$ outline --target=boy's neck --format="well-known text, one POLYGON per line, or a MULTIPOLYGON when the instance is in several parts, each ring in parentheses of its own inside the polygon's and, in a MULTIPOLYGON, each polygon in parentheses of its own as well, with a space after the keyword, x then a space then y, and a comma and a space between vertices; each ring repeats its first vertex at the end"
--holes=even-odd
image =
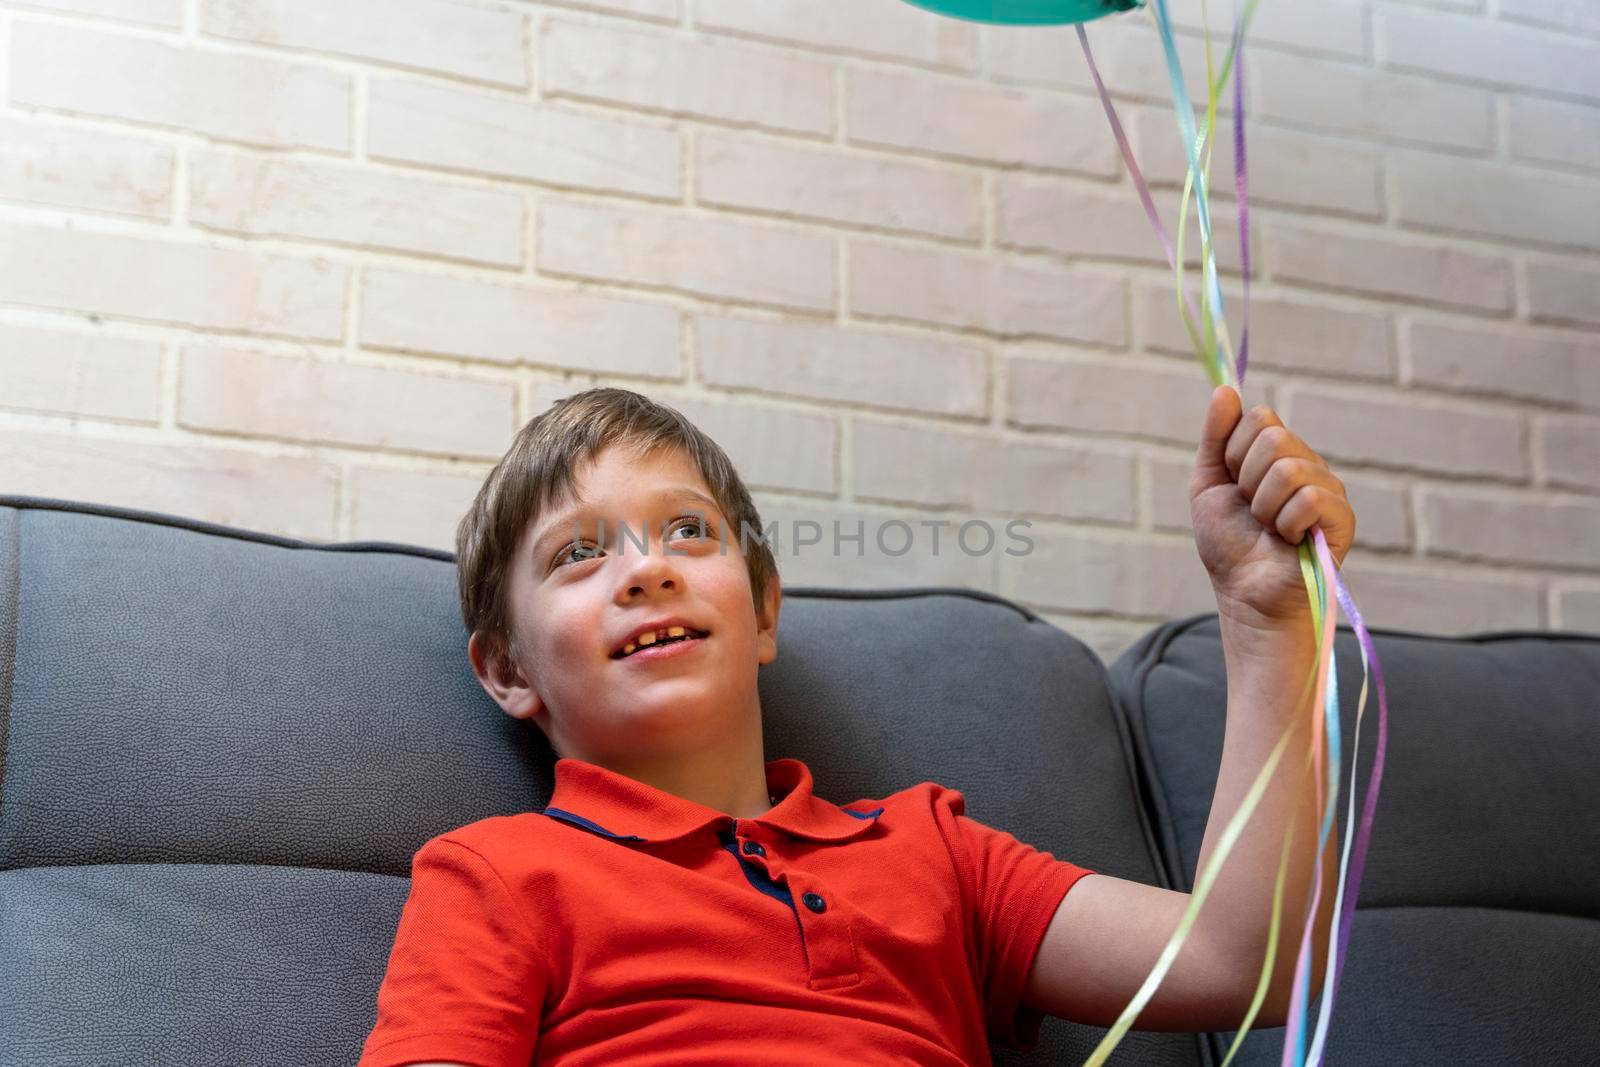
POLYGON ((672 754, 668 759, 651 762, 631 762, 625 765, 607 765, 609 769, 655 788, 736 818, 753 818, 764 814, 774 806, 767 784, 760 722, 757 716, 755 731, 727 731, 722 744, 697 746, 690 752, 672 754))

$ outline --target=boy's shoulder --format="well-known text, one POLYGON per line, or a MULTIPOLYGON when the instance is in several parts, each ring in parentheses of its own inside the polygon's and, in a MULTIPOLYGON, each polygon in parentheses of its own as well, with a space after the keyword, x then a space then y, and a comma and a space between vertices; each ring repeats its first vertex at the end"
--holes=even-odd
POLYGON ((860 815, 875 812, 881 813, 878 820, 888 826, 898 825, 906 827, 918 824, 955 825, 948 820, 965 813, 965 800, 960 791, 931 780, 925 780, 879 797, 857 799, 837 806, 849 813, 860 815))
POLYGON ((442 832, 424 842, 418 852, 448 844, 464 847, 497 867, 498 861, 509 856, 527 854, 529 846, 537 843, 551 821, 539 811, 485 817, 470 823, 442 832))
POLYGON ((898 790, 879 799, 855 801, 846 807, 859 807, 863 805, 882 805, 886 807, 898 807, 922 810, 941 806, 953 809, 955 814, 960 814, 964 808, 964 798, 960 791, 931 780, 925 780, 898 790))

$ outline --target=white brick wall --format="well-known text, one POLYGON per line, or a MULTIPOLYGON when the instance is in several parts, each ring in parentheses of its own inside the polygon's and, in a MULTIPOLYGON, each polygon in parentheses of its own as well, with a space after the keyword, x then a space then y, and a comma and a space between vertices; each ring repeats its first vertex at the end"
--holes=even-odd
MULTIPOLYGON (((1189 535, 1184 485, 1207 384, 1189 352, 1162 255, 1122 167, 1071 30, 979 28, 894 0, 0 0, 0 491, 103 501, 317 539, 387 539, 450 547, 456 519, 516 428, 555 398, 600 382, 627 385, 677 405, 729 448, 769 519, 866 528, 863 549, 779 555, 789 583, 969 585, 1014 596, 1111 656, 1158 619, 1211 606, 1189 535), (1026 518, 1032 554, 971 556, 953 547, 956 527, 1026 518), (910 553, 884 551, 873 531, 897 519, 924 536, 910 553)), ((1445 633, 1519 627, 1600 630, 1600 15, 1583 0, 1266 0, 1244 58, 1253 201, 1250 401, 1267 400, 1338 467, 1361 517, 1346 573, 1372 624, 1445 633)), ((1183 165, 1160 48, 1145 12, 1095 22, 1088 32, 1166 220, 1175 223, 1183 165)), ((1232 176, 1230 93, 1211 172, 1220 265, 1236 340, 1243 297, 1232 176)), ((1173 0, 1191 92, 1204 99, 1199 0, 1173 0)), ((1228 33, 1232 9, 1211 3, 1211 29, 1228 33)))

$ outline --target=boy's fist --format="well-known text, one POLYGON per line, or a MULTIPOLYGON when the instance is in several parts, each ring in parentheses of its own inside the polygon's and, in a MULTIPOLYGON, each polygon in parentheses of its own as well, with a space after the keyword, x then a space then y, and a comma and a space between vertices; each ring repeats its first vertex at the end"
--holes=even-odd
POLYGON ((1355 517, 1343 485, 1319 455, 1287 428, 1272 409, 1262 404, 1242 414, 1239 394, 1229 385, 1212 391, 1188 488, 1196 547, 1213 583, 1221 610, 1244 624, 1275 628, 1302 625, 1311 611, 1296 547, 1314 524, 1321 527, 1334 561, 1341 565, 1354 537, 1355 517))

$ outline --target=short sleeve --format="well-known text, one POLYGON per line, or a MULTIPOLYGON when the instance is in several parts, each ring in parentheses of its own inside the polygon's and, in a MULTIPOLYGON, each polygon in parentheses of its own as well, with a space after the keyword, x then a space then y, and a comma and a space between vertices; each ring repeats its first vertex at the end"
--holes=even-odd
POLYGON ((1031 1051, 1037 1044, 1044 1014, 1021 999, 1038 947, 1061 901, 1076 882, 1094 872, 1023 843, 1012 835, 965 816, 961 793, 940 788, 971 868, 974 891, 973 926, 981 974, 987 1028, 991 1039, 1021 1051, 1031 1051))
POLYGON ((428 841, 413 857, 411 890, 400 917, 385 976, 377 996, 377 1021, 365 1044, 358 1067, 391 1067, 424 1061, 458 1062, 483 1067, 527 1067, 536 1045, 548 975, 525 912, 492 865, 471 847, 441 836, 428 841))

